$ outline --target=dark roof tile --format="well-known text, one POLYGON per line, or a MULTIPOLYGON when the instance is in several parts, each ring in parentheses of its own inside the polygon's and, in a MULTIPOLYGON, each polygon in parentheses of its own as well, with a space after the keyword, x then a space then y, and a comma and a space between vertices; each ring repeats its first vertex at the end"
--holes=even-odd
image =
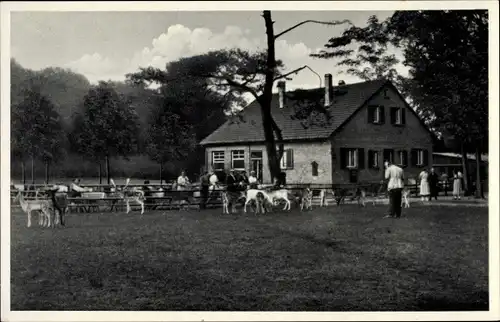
MULTIPOLYGON (((330 124, 303 126, 301 121, 292 117, 295 113, 296 102, 287 98, 284 108, 279 108, 279 103, 278 94, 273 94, 272 103, 272 114, 276 122, 282 131, 283 139, 287 141, 293 140, 310 139, 326 139, 386 83, 386 80, 381 79, 333 87, 334 95, 332 106, 328 109, 331 116, 331 120, 330 124)), ((253 142, 264 142, 264 135, 260 107, 256 101, 253 101, 240 113, 242 120, 237 122, 228 121, 200 142, 201 145, 218 144, 253 142)), ((308 90, 316 92, 320 101, 324 102, 324 88, 308 90)), ((294 93, 287 92, 286 96, 294 93)))

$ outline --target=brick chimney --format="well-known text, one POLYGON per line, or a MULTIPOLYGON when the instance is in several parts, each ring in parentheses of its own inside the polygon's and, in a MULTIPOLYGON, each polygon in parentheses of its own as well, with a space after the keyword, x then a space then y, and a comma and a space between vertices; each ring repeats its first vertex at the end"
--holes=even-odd
POLYGON ((330 74, 325 74, 325 96, 324 103, 325 107, 329 107, 331 106, 331 102, 333 98, 333 92, 332 79, 332 75, 330 74))
POLYGON ((285 100, 286 86, 286 82, 284 81, 279 81, 277 84, 279 96, 279 106, 280 108, 284 108, 285 106, 285 100))

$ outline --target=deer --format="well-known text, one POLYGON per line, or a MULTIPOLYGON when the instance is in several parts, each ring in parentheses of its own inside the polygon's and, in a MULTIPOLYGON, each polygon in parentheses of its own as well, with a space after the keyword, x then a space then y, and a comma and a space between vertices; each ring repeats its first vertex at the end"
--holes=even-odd
POLYGON ((24 199, 23 192, 19 191, 18 195, 15 197, 14 202, 18 200, 20 205, 22 209, 27 215, 27 227, 30 228, 31 226, 31 216, 34 211, 39 212, 39 226, 45 226, 50 227, 52 223, 51 222, 51 211, 54 207, 52 200, 44 199, 28 200, 24 199))
POLYGON ((144 191, 136 188, 127 188, 130 182, 130 178, 127 178, 126 185, 122 188, 118 188, 112 178, 110 181, 114 187, 114 192, 113 190, 112 195, 117 196, 121 200, 125 200, 127 209, 126 213, 128 214, 131 210, 130 203, 133 202, 138 203, 141 207, 141 215, 144 214, 144 204, 145 198, 144 191))

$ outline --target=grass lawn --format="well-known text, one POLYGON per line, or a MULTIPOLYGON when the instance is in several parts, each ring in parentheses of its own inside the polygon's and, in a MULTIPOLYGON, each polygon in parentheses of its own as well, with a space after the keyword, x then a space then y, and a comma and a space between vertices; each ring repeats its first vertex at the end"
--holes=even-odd
POLYGON ((252 214, 222 215, 221 210, 148 212, 142 217, 137 213, 69 214, 66 228, 53 230, 39 227, 26 228, 26 217, 16 210, 12 218, 11 310, 223 310, 240 311, 244 310, 303 311, 488 310, 488 208, 431 207, 416 206, 404 211, 405 217, 398 219, 382 219, 386 206, 371 206, 361 209, 353 204, 301 213, 297 210, 256 217, 252 214))

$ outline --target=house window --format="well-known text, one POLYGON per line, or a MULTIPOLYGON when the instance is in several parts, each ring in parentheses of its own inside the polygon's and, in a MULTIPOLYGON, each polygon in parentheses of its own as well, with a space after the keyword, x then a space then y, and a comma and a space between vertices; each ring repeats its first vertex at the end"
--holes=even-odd
POLYGON ((225 166, 225 156, 224 151, 213 151, 212 154, 212 166, 214 170, 224 170, 225 166))
POLYGON ((422 166, 424 163, 424 151, 420 149, 418 149, 417 152, 417 160, 416 165, 418 166, 422 166))
POLYGON ((232 169, 239 170, 245 170, 245 155, 244 150, 233 150, 232 153, 232 169))
POLYGON ((380 167, 379 160, 379 152, 377 151, 369 151, 369 167, 373 169, 376 169, 380 167))
POLYGON ((347 167, 349 168, 353 168, 357 167, 358 152, 357 149, 349 149, 347 155, 347 167))
POLYGON ((405 110, 402 108, 394 107, 396 108, 391 108, 391 124, 398 125, 404 125, 405 123, 405 110))
POLYGON ((384 122, 384 107, 382 106, 369 106, 368 109, 368 123, 375 124, 383 124, 384 122))
POLYGON ((407 151, 403 150, 399 151, 398 152, 399 165, 405 167, 407 164, 407 151))
POLYGON ((411 162, 413 166, 419 166, 417 167, 427 166, 428 164, 428 151, 424 149, 412 149, 411 154, 412 152, 412 158, 411 162))
POLYGON ((311 163, 312 169, 312 176, 317 177, 318 175, 318 163, 314 161, 311 163))
POLYGON ((389 99, 390 98, 388 94, 389 89, 385 88, 383 92, 384 92, 384 97, 385 99, 389 99))
POLYGON ((380 123, 380 107, 376 107, 374 111, 374 123, 380 123))
POLYGON ((384 162, 387 161, 391 162, 392 164, 394 161, 394 151, 391 149, 384 149, 384 153, 383 158, 384 156, 384 162))
POLYGON ((288 149, 284 150, 282 158, 280 163, 281 169, 293 169, 294 165, 293 158, 293 150, 291 149, 288 149))

